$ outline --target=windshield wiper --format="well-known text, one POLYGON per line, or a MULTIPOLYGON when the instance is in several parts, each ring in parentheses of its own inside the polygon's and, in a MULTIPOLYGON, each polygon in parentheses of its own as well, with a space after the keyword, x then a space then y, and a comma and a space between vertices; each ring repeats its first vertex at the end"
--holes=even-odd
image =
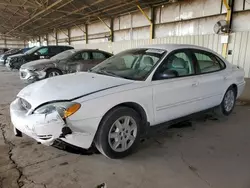
POLYGON ((110 71, 104 70, 99 70, 94 73, 106 75, 110 76, 123 78, 123 77, 116 74, 110 71))
POLYGON ((115 77, 127 79, 132 80, 130 79, 134 80, 132 78, 125 76, 118 75, 110 71, 105 70, 105 67, 104 69, 100 69, 97 71, 93 71, 93 69, 89 69, 88 72, 92 72, 98 74, 106 75, 115 77))

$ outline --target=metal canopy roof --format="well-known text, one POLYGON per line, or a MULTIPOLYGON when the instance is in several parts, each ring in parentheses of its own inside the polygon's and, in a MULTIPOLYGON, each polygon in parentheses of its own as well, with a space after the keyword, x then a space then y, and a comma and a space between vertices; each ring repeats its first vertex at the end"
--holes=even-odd
POLYGON ((0 33, 5 36, 18 37, 23 38, 45 34, 52 31, 56 28, 63 29, 79 24, 88 24, 94 21, 98 20, 98 16, 102 19, 115 17, 122 14, 137 10, 137 3, 143 8, 151 6, 158 5, 162 3, 166 3, 170 0, 0 0, 0 33))

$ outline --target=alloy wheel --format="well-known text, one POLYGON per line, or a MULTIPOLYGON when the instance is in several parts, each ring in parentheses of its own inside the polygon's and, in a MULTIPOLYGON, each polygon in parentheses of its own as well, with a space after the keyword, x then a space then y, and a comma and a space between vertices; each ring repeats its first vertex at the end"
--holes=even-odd
POLYGON ((122 152, 127 150, 131 147, 135 140, 137 135, 137 126, 136 122, 132 117, 128 116, 123 116, 116 120, 111 127, 111 128, 108 135, 108 141, 110 146, 114 151, 118 152, 122 152))
POLYGON ((224 103, 224 107, 227 112, 229 112, 233 109, 235 101, 235 94, 233 90, 228 90, 225 96, 224 103))
POLYGON ((57 72, 53 72, 55 71, 51 72, 50 72, 48 77, 53 77, 61 75, 57 72))

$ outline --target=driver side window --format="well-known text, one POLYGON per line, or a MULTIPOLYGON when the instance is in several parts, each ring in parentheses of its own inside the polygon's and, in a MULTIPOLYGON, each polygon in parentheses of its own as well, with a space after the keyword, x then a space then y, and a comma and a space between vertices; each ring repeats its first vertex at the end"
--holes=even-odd
POLYGON ((46 48, 42 48, 40 49, 35 53, 38 53, 38 55, 43 56, 48 55, 48 48, 44 47, 46 48))
POLYGON ((90 58, 90 56, 88 52, 80 52, 82 53, 77 53, 74 57, 73 59, 76 61, 81 60, 89 60, 90 58))
MULTIPOLYGON (((195 71, 194 66, 192 62, 192 57, 188 51, 186 50, 182 50, 180 51, 179 51, 172 53, 168 56, 166 58, 158 68, 156 71, 154 80, 155 79, 157 79, 157 75, 162 75, 166 74, 166 79, 168 78, 168 74, 171 74, 171 78, 174 77, 182 77, 191 75, 195 74, 195 71)), ((165 78, 160 78, 163 79, 165 78)))

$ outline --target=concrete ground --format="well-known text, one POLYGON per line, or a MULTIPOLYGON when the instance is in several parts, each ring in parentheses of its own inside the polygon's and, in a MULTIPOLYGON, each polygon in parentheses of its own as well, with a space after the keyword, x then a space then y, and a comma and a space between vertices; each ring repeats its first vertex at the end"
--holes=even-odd
POLYGON ((0 183, 0 188, 14 188, 18 187, 29 188, 94 188, 98 185, 105 182, 108 188, 203 188, 211 187, 216 188, 250 188, 250 141, 249 137, 250 133, 250 106, 243 103, 238 104, 233 114, 228 118, 222 120, 208 119, 201 118, 193 122, 192 126, 163 130, 141 143, 140 147, 138 152, 122 160, 110 160, 99 154, 87 155, 80 155, 37 144, 35 141, 25 136, 21 138, 14 137, 9 115, 9 104, 15 97, 18 92, 23 86, 19 80, 17 72, 10 72, 0 67, 0 183))

